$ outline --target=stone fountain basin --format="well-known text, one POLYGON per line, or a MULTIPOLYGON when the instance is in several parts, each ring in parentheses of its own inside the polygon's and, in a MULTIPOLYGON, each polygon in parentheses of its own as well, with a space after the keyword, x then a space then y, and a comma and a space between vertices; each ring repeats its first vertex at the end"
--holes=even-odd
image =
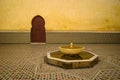
POLYGON ((98 61, 98 55, 95 54, 91 52, 87 51, 83 51, 79 54, 74 54, 76 55, 72 54, 74 55, 68 54, 64 54, 60 51, 53 51, 55 52, 51 52, 47 53, 47 55, 45 59, 45 62, 49 64, 57 66, 68 69, 82 68, 91 67, 95 65, 98 61))

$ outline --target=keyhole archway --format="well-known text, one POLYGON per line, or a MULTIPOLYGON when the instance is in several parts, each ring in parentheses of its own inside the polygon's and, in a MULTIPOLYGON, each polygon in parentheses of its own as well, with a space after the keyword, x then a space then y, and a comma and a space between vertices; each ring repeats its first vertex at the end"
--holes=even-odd
POLYGON ((32 27, 31 28, 31 43, 46 43, 46 34, 45 25, 45 21, 43 17, 39 15, 37 15, 34 17, 33 18, 31 22, 32 27))

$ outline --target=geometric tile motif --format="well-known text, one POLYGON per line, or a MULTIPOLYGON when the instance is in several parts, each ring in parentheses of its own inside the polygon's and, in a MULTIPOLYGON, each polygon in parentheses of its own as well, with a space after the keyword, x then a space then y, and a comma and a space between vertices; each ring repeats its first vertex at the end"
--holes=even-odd
POLYGON ((0 70, 1 70, 0 73, 0 80, 21 80, 26 79, 27 80, 33 77, 34 73, 34 70, 35 66, 33 65, 26 65, 15 67, 14 65, 14 67, 9 65, 8 67, 3 67, 5 68, 1 67, 0 70))
POLYGON ((4 59, 0 59, 0 80, 20 80, 21 78, 25 78, 32 77, 34 73, 35 65, 33 64, 31 64, 27 62, 20 62, 16 63, 17 60, 16 59, 14 64, 14 61, 12 64, 11 61, 6 60, 4 59))
POLYGON ((104 70, 100 70, 95 76, 92 80, 120 80, 120 69, 102 69, 104 70))
POLYGON ((27 75, 29 74, 19 74, 15 75, 15 77, 14 78, 10 77, 0 78, 0 80, 84 80, 84 79, 71 75, 64 73, 39 73, 41 74, 37 74, 34 76, 35 75, 29 76, 27 75))
POLYGON ((84 79, 77 77, 66 73, 62 73, 56 72, 58 73, 55 72, 53 73, 41 73, 36 75, 34 79, 37 80, 84 80, 84 79))
POLYGON ((112 63, 120 67, 120 56, 112 56, 108 57, 108 62, 112 63))

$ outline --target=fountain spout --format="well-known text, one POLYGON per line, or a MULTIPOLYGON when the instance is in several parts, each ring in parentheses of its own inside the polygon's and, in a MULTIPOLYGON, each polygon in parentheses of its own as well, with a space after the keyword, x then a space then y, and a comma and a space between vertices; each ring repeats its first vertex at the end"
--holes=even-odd
POLYGON ((73 43, 71 41, 70 46, 70 48, 73 48, 73 43))

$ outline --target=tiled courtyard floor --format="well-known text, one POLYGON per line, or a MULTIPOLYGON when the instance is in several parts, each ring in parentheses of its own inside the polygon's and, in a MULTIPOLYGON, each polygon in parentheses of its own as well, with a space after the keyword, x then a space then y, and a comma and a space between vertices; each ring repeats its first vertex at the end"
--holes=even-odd
POLYGON ((120 80, 120 44, 77 44, 75 45, 80 45, 85 47, 86 49, 84 50, 90 51, 98 55, 99 55, 99 63, 95 65, 95 66, 91 68, 73 69, 65 69, 58 67, 46 64, 44 61, 44 56, 46 56, 47 52, 58 50, 58 47, 62 45, 67 45, 65 44, 0 44, 0 80, 120 80))

